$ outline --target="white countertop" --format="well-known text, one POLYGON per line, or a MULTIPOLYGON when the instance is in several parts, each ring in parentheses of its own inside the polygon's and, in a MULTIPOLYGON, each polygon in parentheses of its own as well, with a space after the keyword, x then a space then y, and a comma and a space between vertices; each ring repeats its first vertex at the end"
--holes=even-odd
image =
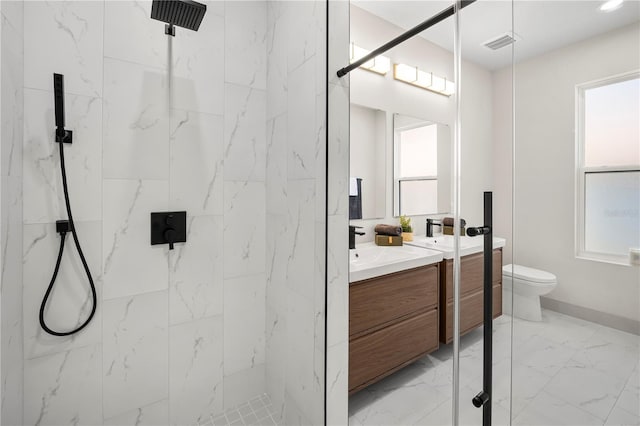
MULTIPOLYGON (((441 251, 444 259, 452 259, 454 256, 454 240, 452 235, 438 235, 428 238, 424 236, 414 236, 414 240, 410 242, 405 242, 405 244, 426 249, 441 251)), ((484 237, 480 236, 474 237, 460 236, 460 256, 465 256, 471 254, 482 252, 484 247, 484 237)), ((506 242, 505 238, 493 237, 493 249, 505 247, 506 242)))
POLYGON ((350 250, 350 263, 349 282, 354 282, 405 270, 440 262, 443 258, 443 251, 421 248, 407 245, 399 246, 378 246, 371 242, 365 243, 357 244, 356 248, 350 250))

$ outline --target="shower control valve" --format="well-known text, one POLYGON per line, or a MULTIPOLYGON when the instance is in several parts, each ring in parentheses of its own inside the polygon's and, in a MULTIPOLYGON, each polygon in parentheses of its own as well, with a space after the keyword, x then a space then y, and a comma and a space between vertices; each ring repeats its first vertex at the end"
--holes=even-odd
POLYGON ((179 211, 177 212, 161 212, 151 213, 151 245, 164 244, 169 244, 169 249, 173 251, 175 243, 186 242, 186 211, 179 211))

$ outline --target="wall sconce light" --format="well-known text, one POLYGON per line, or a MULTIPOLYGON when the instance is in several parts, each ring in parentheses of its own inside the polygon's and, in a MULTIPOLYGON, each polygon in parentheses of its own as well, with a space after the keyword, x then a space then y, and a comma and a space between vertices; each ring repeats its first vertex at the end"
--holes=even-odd
MULTIPOLYGON (((390 70, 391 65, 390 60, 387 56, 380 55, 366 62, 359 67, 379 74, 384 75, 390 70)), ((371 52, 356 45, 352 41, 350 52, 350 63, 354 62, 370 53, 371 52)))
POLYGON ((455 83, 445 78, 437 76, 430 72, 426 72, 421 70, 416 67, 404 64, 394 64, 394 79, 401 81, 408 84, 446 96, 450 96, 455 93, 455 83))

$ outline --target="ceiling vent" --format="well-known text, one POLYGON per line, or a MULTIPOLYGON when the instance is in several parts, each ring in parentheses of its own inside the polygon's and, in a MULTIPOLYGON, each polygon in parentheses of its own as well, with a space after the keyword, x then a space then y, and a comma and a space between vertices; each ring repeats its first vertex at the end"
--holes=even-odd
POLYGON ((497 50, 514 43, 520 39, 515 33, 506 33, 502 35, 483 43, 483 46, 493 50, 497 50))

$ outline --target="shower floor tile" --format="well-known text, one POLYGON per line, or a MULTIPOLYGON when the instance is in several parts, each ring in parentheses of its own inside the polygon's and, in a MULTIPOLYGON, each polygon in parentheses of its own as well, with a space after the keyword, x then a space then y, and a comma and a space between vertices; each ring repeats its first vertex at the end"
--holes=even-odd
POLYGON ((276 416, 276 412, 267 394, 262 395, 254 398, 249 401, 238 406, 227 410, 223 413, 216 416, 212 416, 208 421, 199 424, 198 426, 277 426, 278 424, 275 420, 276 416))
MULTIPOLYGON (((514 318, 511 331, 511 317, 504 315, 494 322, 494 386, 493 425, 640 425, 639 401, 640 349, 640 336, 634 335, 548 310, 543 310, 543 322, 531 322, 514 318), (513 330, 513 363, 511 359, 511 334, 513 330), (510 370, 514 381, 511 389, 510 370)), ((452 345, 441 345, 440 349, 350 397, 349 402, 349 421, 352 426, 403 426, 407 425, 438 426, 452 424, 452 345)), ((481 425, 481 411, 472 406, 471 398, 482 389, 482 329, 478 328, 462 337, 460 347, 460 425, 481 425)))

